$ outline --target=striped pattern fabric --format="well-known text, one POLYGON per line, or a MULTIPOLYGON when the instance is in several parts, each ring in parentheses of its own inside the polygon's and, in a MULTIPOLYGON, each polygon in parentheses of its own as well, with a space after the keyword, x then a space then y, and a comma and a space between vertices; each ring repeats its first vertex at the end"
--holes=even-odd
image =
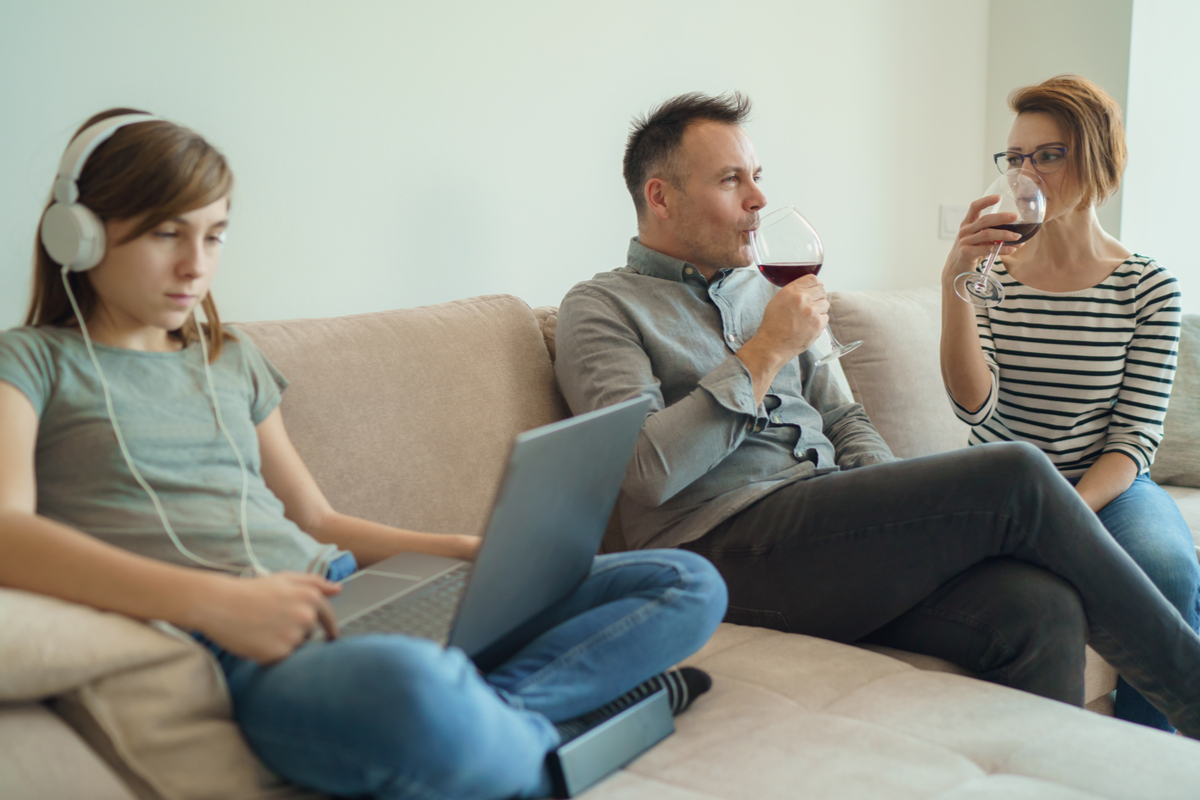
POLYGON ((1162 436, 1164 418, 1175 371, 1180 327, 1180 297, 1176 279, 1149 258, 1134 254, 1097 286, 1075 292, 1057 293, 1034 289, 1012 279, 998 259, 993 271, 1007 293, 1000 306, 976 311, 977 325, 985 358, 992 374, 992 388, 986 403, 974 414, 950 399, 959 418, 972 426, 968 444, 1023 440, 1041 448, 1067 478, 1079 477, 1105 452, 1120 452, 1133 459, 1141 473, 1148 470, 1162 436))

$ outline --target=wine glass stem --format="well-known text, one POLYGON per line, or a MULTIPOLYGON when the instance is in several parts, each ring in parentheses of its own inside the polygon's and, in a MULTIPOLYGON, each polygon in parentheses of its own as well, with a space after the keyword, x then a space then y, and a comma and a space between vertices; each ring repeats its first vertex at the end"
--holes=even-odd
POLYGON ((842 346, 835 337, 831 327, 827 325, 825 331, 831 343, 831 349, 835 351, 842 347, 842 346))
POLYGON ((976 282, 977 287, 981 287, 986 286, 986 277, 991 269, 998 254, 1004 242, 996 242, 993 248, 981 270, 976 282))

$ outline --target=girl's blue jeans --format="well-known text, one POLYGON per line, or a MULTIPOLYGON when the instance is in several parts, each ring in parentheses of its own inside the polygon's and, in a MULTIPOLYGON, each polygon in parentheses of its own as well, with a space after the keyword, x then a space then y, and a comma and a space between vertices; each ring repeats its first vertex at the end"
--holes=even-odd
POLYGON ((543 632, 496 669, 482 676, 461 651, 403 635, 367 635, 305 645, 281 663, 265 667, 214 648, 227 679, 237 720, 252 748, 268 767, 292 782, 334 795, 379 798, 496 798, 549 796, 545 756, 560 743, 553 723, 579 716, 609 701, 698 650, 715 630, 726 609, 726 588, 720 576, 707 560, 688 551, 651 550, 598 556, 588 577, 575 591, 529 626, 543 632))
MULTIPOLYGON (((1172 498, 1143 472, 1130 487, 1098 512, 1098 517, 1117 542, 1127 551, 1171 604, 1175 606, 1192 630, 1200 630, 1200 565, 1190 529, 1172 498)), ((1117 718, 1169 731, 1175 731, 1164 716, 1123 679, 1119 678, 1114 714, 1117 718)))

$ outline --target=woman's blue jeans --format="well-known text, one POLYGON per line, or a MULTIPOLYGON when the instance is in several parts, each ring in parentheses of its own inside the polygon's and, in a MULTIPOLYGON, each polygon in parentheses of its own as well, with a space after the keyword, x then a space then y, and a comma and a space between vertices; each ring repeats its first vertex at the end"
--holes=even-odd
MULTIPOLYGON (((1171 604, 1175 606, 1192 630, 1200 630, 1200 565, 1190 529, 1172 498, 1146 474, 1140 474, 1128 489, 1099 511, 1098 517, 1117 542, 1127 551, 1171 604)), ((1167 731, 1174 730, 1163 713, 1157 710, 1121 677, 1116 694, 1115 717, 1167 731)))
POLYGON ((268 668, 217 650, 232 696, 236 718, 252 748, 270 768, 294 783, 336 795, 381 798, 493 798, 549 796, 545 757, 560 741, 553 723, 573 718, 602 705, 696 651, 710 636, 726 612, 726 586, 707 560, 686 551, 654 550, 598 556, 587 579, 570 595, 531 624, 531 628, 546 631, 489 674, 481 675, 461 651, 403 635, 367 635, 305 645, 282 662, 268 668))

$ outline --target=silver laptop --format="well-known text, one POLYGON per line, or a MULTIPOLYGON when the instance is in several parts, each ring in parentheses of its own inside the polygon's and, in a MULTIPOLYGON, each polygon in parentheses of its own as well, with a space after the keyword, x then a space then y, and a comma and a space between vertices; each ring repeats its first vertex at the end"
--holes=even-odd
POLYGON ((416 635, 462 649, 470 658, 498 663, 539 633, 536 618, 576 588, 588 575, 651 402, 649 398, 637 398, 517 435, 476 560, 470 561, 404 552, 361 570, 342 581, 342 592, 331 599, 342 635, 382 632, 416 635))

